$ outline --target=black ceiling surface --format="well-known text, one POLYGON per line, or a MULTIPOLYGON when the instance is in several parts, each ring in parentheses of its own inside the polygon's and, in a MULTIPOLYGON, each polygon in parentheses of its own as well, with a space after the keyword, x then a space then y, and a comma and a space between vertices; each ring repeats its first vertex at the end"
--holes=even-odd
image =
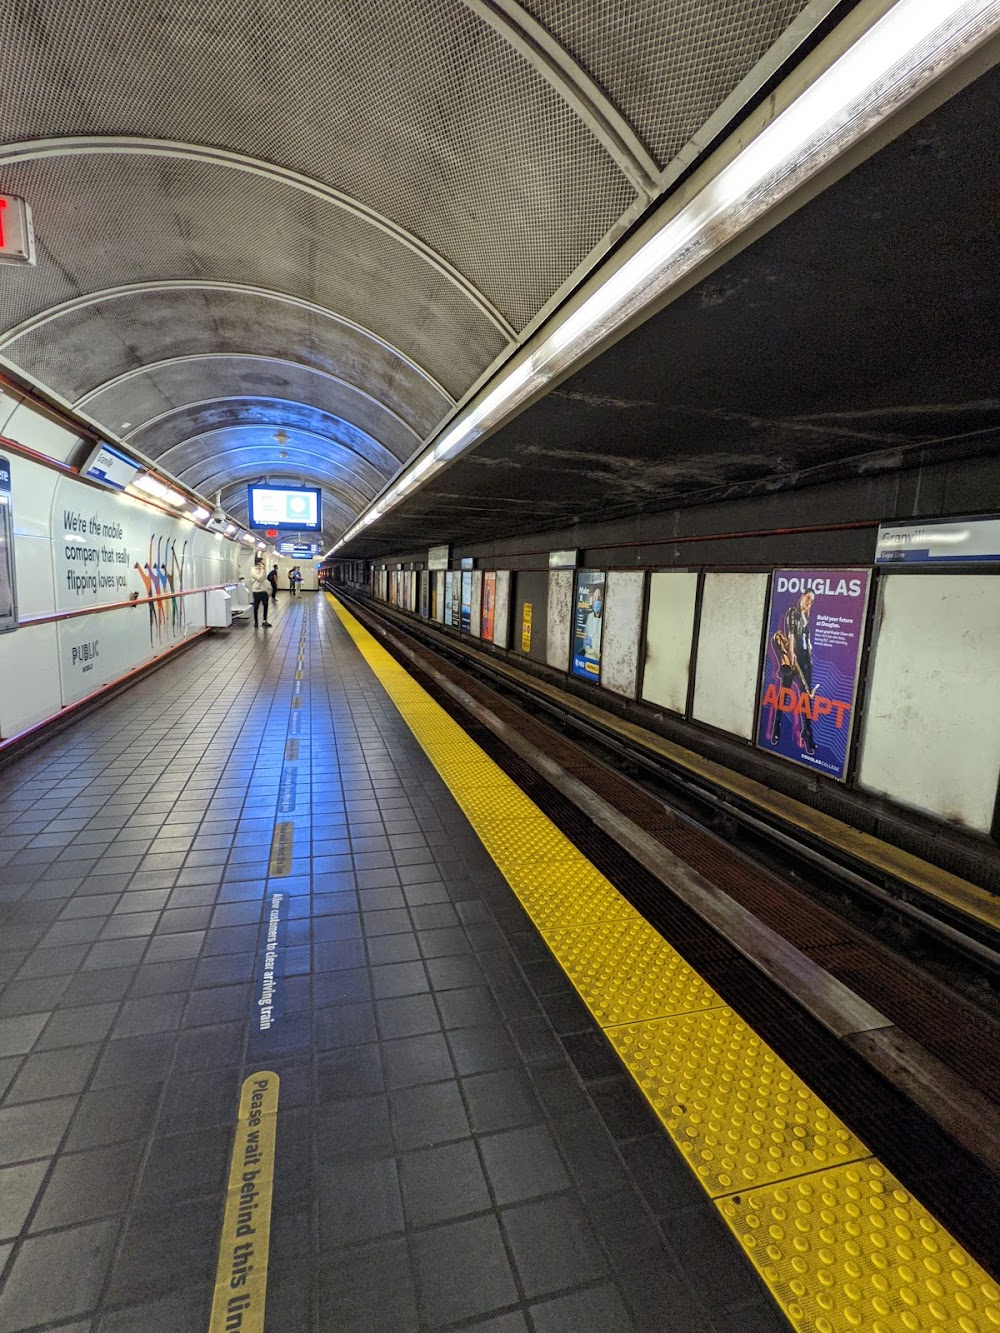
POLYGON ((901 446, 922 445, 948 453, 1000 449, 1000 342, 995 331, 1000 292, 995 223, 1000 177, 994 134, 1000 108, 1000 69, 993 69, 552 392, 416 493, 338 555, 380 555, 444 541, 468 543, 810 483, 832 470, 839 475, 899 459, 901 446))

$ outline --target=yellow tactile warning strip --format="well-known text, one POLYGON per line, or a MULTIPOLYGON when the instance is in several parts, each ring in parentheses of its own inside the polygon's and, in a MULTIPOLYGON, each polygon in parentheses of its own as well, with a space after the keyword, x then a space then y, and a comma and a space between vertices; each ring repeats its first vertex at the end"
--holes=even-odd
POLYGON ((446 783, 480 838, 793 1326, 818 1333, 956 1333, 980 1333, 1000 1327, 1000 1289, 807 1086, 718 996, 355 618, 331 596, 334 611, 446 783))
POLYGON ((252 1074, 243 1084, 236 1135, 231 1162, 209 1333, 229 1333, 230 1329, 246 1333, 263 1333, 266 1300, 271 1206, 272 1202, 279 1079, 274 1072, 264 1071, 252 1074))

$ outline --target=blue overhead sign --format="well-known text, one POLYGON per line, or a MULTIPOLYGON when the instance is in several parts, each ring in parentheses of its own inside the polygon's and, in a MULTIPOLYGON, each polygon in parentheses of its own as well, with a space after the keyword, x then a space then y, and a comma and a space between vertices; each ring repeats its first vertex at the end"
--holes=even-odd
POLYGON ((877 564, 920 563, 970 563, 993 562, 1000 560, 1000 518, 991 517, 913 524, 883 524, 879 528, 875 559, 877 564))

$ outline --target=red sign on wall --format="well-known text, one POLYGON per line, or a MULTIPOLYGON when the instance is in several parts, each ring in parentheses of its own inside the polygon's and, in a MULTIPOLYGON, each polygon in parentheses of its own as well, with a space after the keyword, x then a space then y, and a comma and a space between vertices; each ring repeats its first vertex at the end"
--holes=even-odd
POLYGON ((0 194, 0 263, 20 263, 35 264, 35 252, 30 208, 25 200, 17 197, 0 194))

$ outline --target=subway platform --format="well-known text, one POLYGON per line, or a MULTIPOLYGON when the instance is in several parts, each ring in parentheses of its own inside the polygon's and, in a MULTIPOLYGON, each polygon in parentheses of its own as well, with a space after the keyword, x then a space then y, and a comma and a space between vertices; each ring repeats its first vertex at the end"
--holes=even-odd
MULTIPOLYGON (((738 1192, 715 1188, 667 1132, 657 1066, 671 1064, 659 1025, 680 1014, 733 1027, 734 1018, 678 958, 653 957, 643 934, 646 975, 588 953, 589 942, 632 930, 631 918, 514 787, 344 611, 323 594, 280 600, 271 631, 240 628, 206 639, 0 774, 0 983, 0 1333, 59 1328, 79 1333, 335 1330, 340 1333, 475 1329, 490 1333, 687 1333, 802 1329, 995 1327, 996 1287, 910 1204, 888 1191, 896 1213, 936 1256, 943 1294, 897 1301, 892 1279, 879 1312, 880 1284, 854 1298, 835 1184, 814 1235, 803 1222, 802 1265, 833 1265, 818 1305, 789 1257, 753 1264, 738 1192), (518 863, 531 890, 514 893, 518 863)), ((870 1255, 866 1181, 881 1178, 859 1142, 794 1090, 787 1116, 835 1172, 849 1171, 862 1223, 857 1262, 870 1255)), ((709 1038, 704 1068, 720 1087, 733 1081, 725 1055, 713 1065, 709 1038)), ((764 1057, 763 1081, 784 1096, 783 1070, 764 1057)), ((816 1172, 819 1156, 784 1172, 793 1183, 816 1172)), ((682 1068, 677 1086, 700 1091, 682 1068)))

